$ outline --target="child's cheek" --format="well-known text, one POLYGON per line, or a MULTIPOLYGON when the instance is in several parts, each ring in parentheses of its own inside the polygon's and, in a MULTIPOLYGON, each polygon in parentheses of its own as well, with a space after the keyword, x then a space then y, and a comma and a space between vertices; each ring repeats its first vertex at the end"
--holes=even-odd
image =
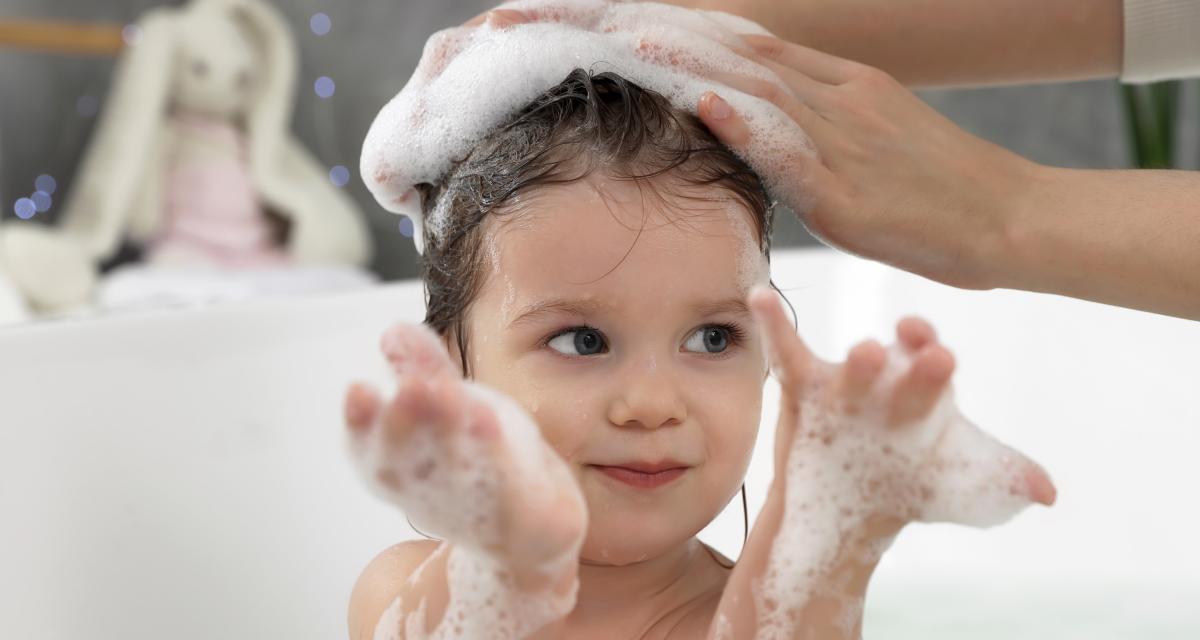
POLYGON ((544 440, 562 457, 570 464, 575 465, 587 461, 580 460, 590 429, 590 412, 574 404, 551 401, 541 401, 536 412, 530 410, 538 425, 544 440))

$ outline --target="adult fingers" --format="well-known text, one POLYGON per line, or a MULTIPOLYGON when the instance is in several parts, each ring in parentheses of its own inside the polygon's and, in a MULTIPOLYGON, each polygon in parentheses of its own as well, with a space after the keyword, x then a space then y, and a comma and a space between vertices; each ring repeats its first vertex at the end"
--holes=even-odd
POLYGON ((754 34, 742 34, 742 39, 761 57, 789 68, 806 76, 827 84, 838 85, 848 82, 863 68, 862 64, 777 38, 773 36, 754 34))
POLYGON ((534 17, 524 11, 513 9, 496 8, 481 13, 461 25, 467 27, 478 26, 486 22, 493 27, 498 28, 534 21, 534 17))
MULTIPOLYGON (((698 106, 698 114, 703 123, 722 143, 746 157, 750 157, 749 149, 753 138, 753 133, 743 117, 726 101, 714 92, 707 92, 701 99, 698 106)), ((819 193, 824 185, 832 184, 835 178, 819 157, 804 153, 797 152, 788 154, 791 165, 776 169, 786 174, 765 176, 779 183, 799 182, 814 193, 819 193)), ((805 128, 802 123, 796 123, 814 140, 819 152, 822 144, 813 133, 813 129, 805 128)), ((768 158, 757 158, 765 162, 768 158)))
POLYGON ((795 91, 794 96, 777 83, 744 75, 724 72, 714 72, 707 77, 712 80, 748 95, 761 99, 774 105, 804 130, 820 148, 822 140, 828 141, 834 134, 828 122, 805 103, 816 93, 823 90, 814 83, 787 84, 786 87, 795 91))

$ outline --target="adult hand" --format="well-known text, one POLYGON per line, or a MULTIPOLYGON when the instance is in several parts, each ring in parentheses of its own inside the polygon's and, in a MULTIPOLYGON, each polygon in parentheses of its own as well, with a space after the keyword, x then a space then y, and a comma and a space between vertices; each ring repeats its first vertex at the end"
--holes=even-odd
MULTIPOLYGON (((1040 166, 963 131, 880 70, 768 36, 748 35, 743 38, 753 51, 744 55, 775 72, 791 89, 793 96, 770 83, 740 76, 720 75, 712 79, 775 104, 809 134, 818 149, 819 159, 798 154, 775 175, 764 175, 773 184, 801 184, 802 193, 780 193, 816 237, 842 250, 892 265, 950 285, 978 289, 998 287, 1004 246, 1019 200, 1040 166)), ((716 94, 707 93, 700 103, 700 118, 724 143, 745 152, 752 135, 743 118, 716 94)), ((774 166, 771 162, 755 162, 760 167, 774 166)))

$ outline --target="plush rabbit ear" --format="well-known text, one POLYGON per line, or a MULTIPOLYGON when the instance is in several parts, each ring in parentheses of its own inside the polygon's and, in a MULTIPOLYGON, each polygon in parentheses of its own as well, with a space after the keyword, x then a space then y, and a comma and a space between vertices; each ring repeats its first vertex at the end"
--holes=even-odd
POLYGON ((284 20, 274 7, 261 0, 224 0, 233 17, 244 25, 261 57, 259 83, 246 120, 250 142, 249 157, 253 181, 263 199, 290 222, 288 253, 297 261, 364 265, 370 257, 370 239, 363 217, 352 199, 331 184, 325 168, 295 139, 290 130, 296 76, 297 56, 294 40, 284 20))
POLYGON ((149 11, 136 23, 140 30, 139 38, 121 54, 113 73, 109 94, 78 171, 71 185, 61 218, 61 228, 83 246, 89 260, 99 261, 111 256, 118 247, 142 182, 151 178, 149 163, 155 156, 152 151, 157 142, 169 104, 173 65, 176 54, 178 9, 158 8, 149 11))
POLYGON ((250 138, 250 154, 252 161, 275 161, 289 129, 292 116, 297 69, 296 45, 283 17, 273 6, 261 0, 222 0, 236 21, 245 27, 261 57, 261 63, 252 106, 247 116, 247 127, 250 138))

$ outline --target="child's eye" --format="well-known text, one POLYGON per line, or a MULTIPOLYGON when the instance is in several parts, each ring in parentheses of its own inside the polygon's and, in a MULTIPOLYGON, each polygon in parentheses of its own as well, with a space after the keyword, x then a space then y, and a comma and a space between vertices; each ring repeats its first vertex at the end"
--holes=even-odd
POLYGON ((598 331, 590 327, 574 327, 558 334, 547 342, 548 346, 565 355, 579 355, 583 356, 592 355, 603 352, 605 345, 603 337, 598 331))
POLYGON ((691 335, 685 344, 685 348, 695 352, 715 354, 725 352, 730 345, 736 343, 740 337, 740 330, 732 325, 707 325, 699 329, 691 335))

